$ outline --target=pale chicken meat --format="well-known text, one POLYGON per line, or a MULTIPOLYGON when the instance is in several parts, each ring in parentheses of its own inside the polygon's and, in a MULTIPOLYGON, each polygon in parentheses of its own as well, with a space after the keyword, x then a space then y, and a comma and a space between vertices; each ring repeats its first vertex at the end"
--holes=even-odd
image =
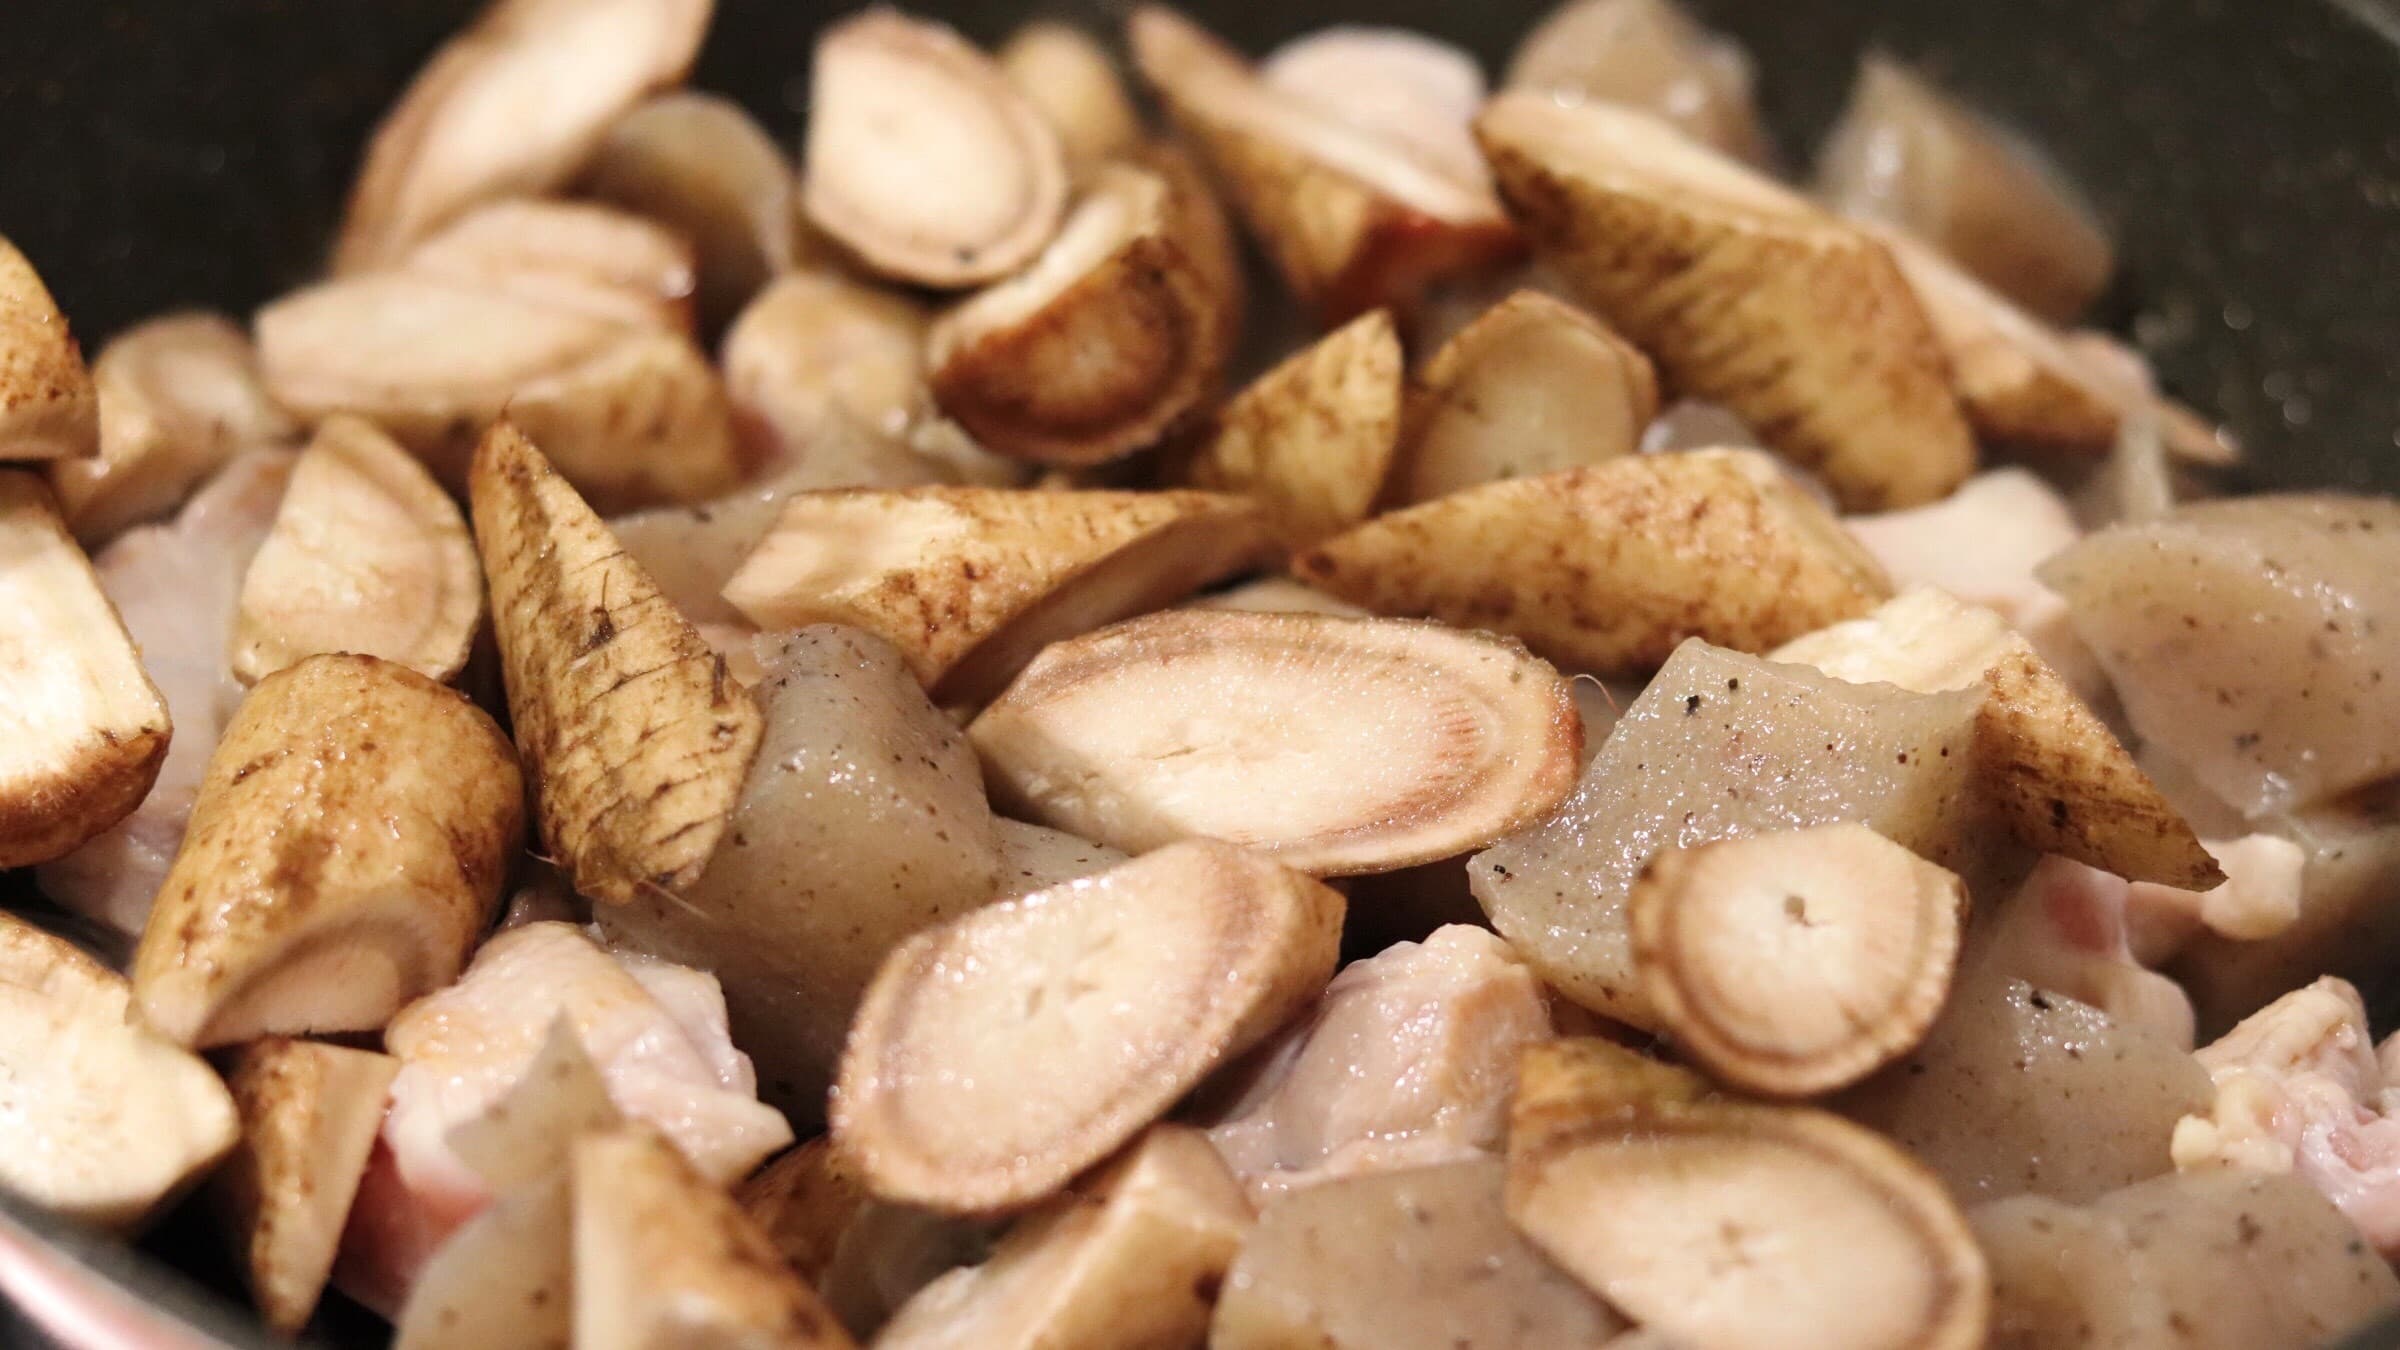
POLYGON ((489 1111, 529 1070, 553 1021, 563 1017, 581 1039, 618 1110, 659 1130, 707 1178, 730 1183, 793 1138, 783 1116, 757 1101, 751 1062, 730 1042, 722 993, 712 975, 649 957, 611 954, 568 923, 537 921, 509 929, 486 943, 459 982, 404 1009, 387 1028, 384 1044, 401 1062, 378 1146, 345 1235, 340 1280, 352 1296, 375 1307, 396 1306, 417 1272, 446 1237, 492 1199, 486 1180, 451 1149, 451 1132, 489 1111))
POLYGON ((39 869, 38 885, 54 902, 128 935, 140 934, 154 897, 179 849, 206 764, 243 693, 228 655, 245 572, 272 527, 294 457, 286 451, 255 450, 236 457, 169 522, 138 527, 120 536, 94 559, 102 588, 117 607, 142 656, 145 669, 167 702, 174 729, 162 767, 149 795, 131 815, 78 850, 39 869))
POLYGON ((1345 1176, 1458 1161, 1496 1149, 1503 1136, 1519 1051, 1554 1034, 1541 983, 1497 935, 1480 928, 1454 924, 1434 931, 1423 943, 1399 943, 1379 955, 1350 965, 1329 985, 1314 1014, 1258 1053, 1252 1077, 1209 1134, 1256 1204, 1297 1187, 1345 1176))
POLYGON ((2174 981, 2142 966, 2133 952, 2128 916, 2131 882, 2059 856, 2043 857, 2014 896, 1998 910, 1967 959, 1997 964, 1994 968, 2030 984, 2092 1005, 2120 1023, 2143 1027, 2188 1050, 2195 1039, 2195 1017, 2190 1000, 2174 981))
POLYGON ((2224 1168, 2297 1175, 2334 1203, 2386 1258, 2400 1258, 2400 1087, 2385 1074, 2393 1043, 2379 1056, 2358 991, 2346 981, 2324 977, 2255 1013, 2197 1055, 2215 1083, 2215 1097, 2207 1114, 2184 1117, 2173 1136, 2173 1157, 2180 1171, 2224 1168))

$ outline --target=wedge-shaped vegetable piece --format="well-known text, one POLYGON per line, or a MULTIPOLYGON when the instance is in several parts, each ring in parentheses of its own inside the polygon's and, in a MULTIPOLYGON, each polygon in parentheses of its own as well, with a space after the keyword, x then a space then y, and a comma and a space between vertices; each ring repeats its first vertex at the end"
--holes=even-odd
POLYGON ((435 53, 375 132, 351 196, 334 261, 336 271, 354 271, 391 263, 412 243, 482 201, 505 195, 543 193, 569 180, 620 114, 649 91, 679 81, 700 46, 713 9, 712 0, 494 0, 475 23, 435 53))
POLYGON ((1405 28, 1339 24, 1306 34, 1274 49, 1258 66, 1258 77, 1272 90, 1310 104, 1360 132, 1398 143, 1457 182, 1489 191, 1488 174, 1469 127, 1489 91, 1479 62, 1473 54, 1448 42, 1405 28))
POLYGON ((1069 467, 1104 463, 1151 444, 1213 391, 1222 373, 1223 329, 1235 322, 1236 300, 1200 260, 1184 233, 1185 209, 1165 176, 1121 164, 1103 169, 1040 257, 1021 273, 967 300, 936 323, 926 340, 932 392, 942 409, 988 448, 1020 459, 1069 467))
POLYGON ((871 286, 830 271, 803 270, 777 279, 753 300, 727 333, 722 352, 727 391, 748 436, 762 442, 768 463, 807 466, 840 417, 881 436, 898 436, 931 407, 922 353, 928 320, 923 307, 905 295, 871 286))
POLYGON ((62 460, 49 466, 50 479, 70 528, 87 547, 95 547, 133 525, 168 513, 241 450, 286 441, 294 432, 290 417, 267 397, 248 335, 220 315, 190 311, 149 320, 114 337, 91 366, 101 420, 98 458, 62 460))
POLYGON ((1824 509, 1757 451, 1711 451, 1631 457, 1526 479, 1489 483, 1370 521, 1297 557, 1293 570, 1302 580, 1377 611, 1508 633, 1562 666, 1604 677, 1637 677, 1655 668, 1687 637, 1760 652, 1818 626, 1864 613, 1890 592, 1880 569, 1824 509))
POLYGON ((1505 77, 1505 87, 1626 105, 1669 119, 1686 134, 1726 155, 1760 164, 1771 158, 1771 150, 1754 108, 1752 64, 1737 43, 1703 28, 1671 0, 1568 0, 1525 34, 1512 56, 1505 77))
POLYGON ((830 1139, 819 1135, 774 1158, 736 1188, 734 1197, 796 1275, 814 1284, 834 1260, 844 1231, 869 1198, 857 1181, 836 1163, 830 1139))
POLYGON ((412 247, 401 263, 407 270, 477 288, 517 295, 534 302, 682 332, 691 331, 696 265, 691 245, 671 231, 642 217, 594 203, 512 198, 481 205, 412 247))
POLYGON ((829 621, 862 628, 895 643, 938 702, 978 704, 994 696, 1044 647, 1131 614, 1157 608, 1263 560, 1270 546, 1259 510, 1242 498, 1203 492, 1038 491, 932 487, 905 490, 812 493, 795 496, 725 588, 725 598, 761 629, 780 630, 829 621))
POLYGON ((234 1056, 227 1080, 241 1118, 242 1140, 214 1181, 215 1198, 237 1246, 245 1280, 270 1329, 289 1336, 309 1321, 327 1280, 350 1208, 379 1129, 396 1061, 379 1053, 274 1036, 243 1047, 234 1056))
POLYGON ((1403 445, 1384 499, 1405 506, 1490 481, 1533 476, 1633 454, 1658 408, 1657 380, 1648 360, 1587 313, 1541 292, 1520 289, 1446 341, 1414 377, 1403 445))
POLYGON ((696 302, 703 331, 716 332, 774 276, 793 267, 802 254, 794 171, 777 144, 739 104, 718 95, 678 90, 648 99, 615 122, 580 173, 580 192, 660 223, 689 241, 697 268, 696 302))
POLYGON ((526 435, 505 421, 487 433, 472 473, 471 514, 491 593, 492 613, 518 746, 526 763, 541 843, 565 867, 578 894, 621 904, 646 887, 678 892, 696 880, 716 848, 759 743, 762 721, 756 702, 732 684, 723 666, 526 435))
POLYGON ((0 725, 0 868, 22 867, 61 857, 125 818, 151 789, 168 748, 172 725, 166 703, 145 672, 119 613, 102 591, 91 564, 64 528, 50 493, 31 472, 0 470, 0 544, 9 559, 0 577, 0 725))
POLYGON ((1821 149, 1816 169, 1818 194, 1841 213, 1905 229, 1945 252, 1970 272, 2026 309, 2054 323, 2072 320, 2101 292, 2114 268, 2113 249, 2090 209, 2029 143, 1945 95, 1912 70, 1887 56, 1870 54, 1862 63, 1845 112, 1821 149))
POLYGON ((640 1127, 624 1127, 579 1139, 573 1150, 574 1343, 578 1350, 661 1350, 698 1345, 784 1350, 847 1350, 855 1344, 809 1288, 784 1267, 773 1246, 731 1198, 696 1175, 670 1145, 640 1127))
POLYGON ((948 1273, 915 1295, 877 1336, 875 1345, 901 1350, 975 1346, 998 1350, 1105 1350, 1109 1347, 1198 1344, 1208 1327, 1213 1295, 1253 1221, 1250 1206, 1205 1137, 1185 1127, 1161 1124, 1141 1136, 1120 1158, 1091 1180, 1019 1220, 998 1243, 988 1261, 948 1273))
POLYGON ((2133 879, 2202 890, 2224 882, 2223 874, 2194 831, 2081 698, 1999 616, 1929 588, 1917 588, 1889 601, 1871 614, 1800 637, 1771 654, 1771 660, 1811 665, 1850 682, 1879 682, 1926 693, 1980 686, 1988 691, 1977 723, 1976 765, 2004 820, 2024 844, 2133 879))
POLYGON ((99 447, 99 408, 92 376, 61 312, 29 260, 6 238, 0 235, 0 460, 48 460, 91 456, 99 447))
POLYGON ((1000 70, 1012 89, 1039 109, 1057 133, 1068 167, 1075 177, 1084 178, 1104 162, 1128 154, 1143 138, 1143 127, 1110 56, 1090 34, 1072 24, 1039 19, 1018 29, 995 54, 1000 70))
POLYGON ((1863 826, 1843 823, 1663 850, 1637 875, 1627 899, 1635 963, 1645 998, 1678 1046, 1720 1079, 1745 1090, 1779 1096, 1810 1096, 1852 1083, 1915 1046, 1939 1014, 1955 967, 1968 897, 1957 875, 1917 857, 1863 826))
POLYGON ((613 942, 715 972, 722 981, 735 1039, 757 1062, 762 1098, 804 1121, 816 1118, 860 995, 894 946, 913 933, 983 905, 996 892, 998 861, 991 820, 973 753, 954 722, 931 705, 891 645, 854 630, 822 625, 761 643, 765 731, 747 779, 725 815, 710 818, 720 841, 698 880, 672 888, 638 887, 625 904, 604 906, 596 917, 613 942))
POLYGON ((993 821, 999 853, 999 899, 1013 899, 1111 869, 1129 859, 1125 852, 1058 830, 997 817, 993 821))
POLYGON ((1238 843, 1302 871, 1331 876, 1386 871, 1459 853, 1538 819, 1564 796, 1576 761, 1581 731, 1565 681, 1513 643, 1430 625, 1307 615, 1186 610, 1151 615, 1048 648, 969 728, 1000 809, 1134 852, 1195 835, 1238 843))
POLYGON ((1507 1210, 1515 1225, 1557 1262, 1643 1326, 1701 1350, 1773 1344, 1829 1350, 1970 1350, 1983 1344, 1991 1298, 1989 1271, 1963 1216, 1936 1178, 1883 1138, 1836 1116, 1804 1108, 1755 1105, 1708 1096, 1695 1078, 1607 1041, 1561 1041, 1527 1051, 1508 1147, 1507 1210))
POLYGON ((874 1200, 834 1155, 832 1139, 821 1135, 775 1160, 739 1188, 735 1195, 797 1275, 819 1291, 829 1307, 855 1337, 870 1338, 913 1294, 949 1271, 990 1257, 987 1224, 874 1200))
POLYGON ((262 371, 273 396, 308 421, 347 411, 375 422, 430 464, 447 485, 461 486, 476 437, 503 411, 553 452, 566 475, 606 509, 619 510, 663 500, 698 500, 732 489, 738 474, 725 400, 715 375, 688 338, 483 287, 402 271, 325 283, 287 296, 261 309, 255 322, 262 371))
POLYGON ((1597 103, 1568 107, 1526 92, 1496 97, 1477 124, 1500 188, 1537 250, 1605 320, 1650 354, 1676 389, 1728 407, 1780 452, 1821 476, 1849 510, 1889 509, 1938 499, 1973 471, 1976 450, 1950 386, 1941 346, 1909 283, 1882 244, 1733 161, 1724 159, 1646 115, 1597 103))
POLYGON ((1980 693, 1915 694, 1884 686, 1847 684, 1807 668, 1773 664, 1694 641, 1682 647, 1617 723, 1571 795, 1549 819, 1473 857, 1468 868, 1474 892, 1495 926, 1554 988, 1586 1007, 1644 1027, 1657 1026, 1635 975, 1625 903, 1640 868, 1659 850, 1850 820, 1968 878, 1971 891, 1979 879, 1983 808, 1973 789, 1971 754, 1980 693))
POLYGON ((1068 192, 1067 164, 1059 135, 1037 105, 1013 88, 992 60, 946 26, 877 9, 827 28, 816 43, 801 191, 810 220, 876 273, 937 288, 970 286, 1002 278, 1032 260, 1059 227, 1068 192))
POLYGON ((1284 541, 1298 548, 1365 520, 1384 484, 1400 431, 1403 363, 1401 344, 1388 311, 1377 309, 1289 357, 1251 383, 1220 410, 1197 447, 1185 473, 1194 485, 1248 494, 1263 503, 1284 541))
POLYGON ((1279 1350, 1300 1344, 1334 1350, 1444 1350, 1461 1345, 1486 1350, 1538 1350, 1542 1347, 1616 1345, 1611 1336, 1626 1326, 1621 1317, 1562 1271, 1510 1225, 1502 1205, 1503 1164, 1484 1158, 1400 1171, 1335 1179, 1298 1191, 1267 1206, 1227 1275, 1209 1337, 1214 1350, 1279 1350))
POLYGON ((573 1264, 573 1195, 568 1173, 555 1170, 536 1181, 511 1189, 451 1235, 433 1255, 395 1315, 394 1350, 445 1350, 454 1346, 566 1347, 572 1332, 573 1264))
POLYGON ((2158 522, 2103 530, 2044 566, 2040 577, 2068 597, 2074 624, 2117 686, 2135 731, 2190 769, 2203 785, 2246 814, 2256 815, 2325 799, 2400 770, 2400 602, 2400 502, 2326 495, 2261 497, 2189 506, 2158 522))
POLYGON ((1134 60, 1182 130, 1197 145, 1294 293, 1329 325, 1382 305, 1405 307, 1432 283, 1505 259, 1517 249, 1515 233, 1479 172, 1472 181, 1399 136, 1362 129, 1328 107, 1261 78, 1242 57, 1179 15, 1161 6, 1143 6, 1128 21, 1134 60))
POLYGON ((174 1041, 202 1047, 233 1044, 268 1034, 380 1030, 402 1004, 454 980, 493 915, 523 835, 523 785, 507 740, 490 718, 463 696, 398 665, 368 656, 312 656, 258 683, 230 724, 209 762, 182 847, 155 903, 133 962, 133 982, 147 1022, 174 1041))
POLYGON ((478 560, 462 513, 419 462, 372 424, 345 415, 327 419, 297 462, 272 529, 247 570, 233 639, 232 664, 236 676, 251 683, 312 654, 347 652, 383 657, 440 682, 462 672, 482 619, 483 589, 478 560))
POLYGON ((0 1114, 0 1189, 56 1213, 121 1231, 138 1229, 234 1146, 239 1131, 233 1100, 208 1064, 126 1016, 132 997, 123 980, 69 943, 9 915, 0 917, 0 1073, 10 1084, 12 1109, 0 1114))
POLYGON ((1251 1047, 1322 990, 1336 959, 1343 904, 1337 892, 1261 857, 1220 843, 1197 841, 1169 846, 1093 878, 995 905, 912 939, 894 951, 870 986, 844 1053, 832 1114, 835 1146, 872 1192, 885 1198, 960 1213, 1004 1211, 1040 1200, 1125 1143, 1213 1069, 1251 1047), (1043 1093, 1024 1094, 1018 1072, 1000 1069, 991 1030, 1009 1027, 1006 1052, 1045 1077, 1043 1093))

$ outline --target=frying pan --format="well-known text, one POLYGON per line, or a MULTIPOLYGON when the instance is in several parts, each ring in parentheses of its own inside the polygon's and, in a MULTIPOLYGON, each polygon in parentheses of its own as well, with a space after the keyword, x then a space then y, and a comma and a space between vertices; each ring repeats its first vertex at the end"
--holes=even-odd
MULTIPOLYGON (((1877 47, 1921 64, 1945 85, 2028 131, 2092 197, 2119 244, 2125 272, 2098 317, 2137 339, 2174 393, 2227 419, 2252 451, 2240 486, 2400 489, 2400 76, 2399 0, 1690 0, 1700 15, 1746 42, 1759 68, 1763 106, 1789 164, 1801 164, 1841 105, 1858 53, 1877 47)), ((474 12, 474 0, 0 0, 0 228, 34 259, 89 346, 149 312, 195 304, 242 313, 319 267, 364 135, 427 53, 474 12)), ((264 1344, 242 1316, 151 1255, 98 1240, 0 1201, 0 1286, 21 1308, 17 1327, 0 1314, 0 1344, 40 1344, 37 1322, 70 1346, 213 1347, 264 1344)), ((1467 44, 1495 66, 1548 0, 1324 0, 1271 6, 1234 0, 1186 0, 1197 17, 1252 51, 1323 23, 1350 20, 1412 27, 1467 44)), ((811 35, 842 6, 798 0, 724 0, 695 82, 738 97, 780 134, 798 129, 811 35)), ((982 39, 997 39, 1034 7, 1028 0, 911 0, 982 39)), ((2399 1320, 2361 1332, 2355 1350, 2400 1349, 2399 1320)), ((1106 26, 1116 15, 1096 0, 1041 8, 1106 26)), ((151 1250, 191 1249, 173 1228, 146 1243, 151 1250)), ((329 1344, 357 1338, 333 1325, 329 1344)))

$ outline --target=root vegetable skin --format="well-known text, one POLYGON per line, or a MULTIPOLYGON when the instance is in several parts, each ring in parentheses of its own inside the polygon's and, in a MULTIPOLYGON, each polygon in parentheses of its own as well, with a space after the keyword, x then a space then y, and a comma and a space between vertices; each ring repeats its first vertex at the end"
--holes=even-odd
POLYGON ((619 904, 645 885, 675 891, 696 879, 714 851, 760 740, 762 721, 756 702, 732 683, 724 665, 617 544, 596 515, 517 428, 503 421, 487 434, 472 471, 471 514, 491 593, 492 612, 517 740, 531 778, 535 813, 544 847, 565 866, 578 893, 619 904))
POLYGON ((482 578, 471 537, 459 509, 419 463, 373 425, 350 417, 329 418, 296 464, 274 525, 246 573, 233 641, 234 674, 250 683, 318 652, 348 652, 383 657, 442 682, 462 672, 483 616, 482 578))
POLYGON ((61 312, 29 260, 6 238, 0 235, 0 462, 90 457, 99 449, 100 435, 98 399, 91 374, 61 312))
POLYGON ((0 571, 0 747, 0 869, 27 866, 64 856, 132 813, 152 786, 169 747, 172 723, 164 698, 145 672, 137 649, 80 547, 69 537, 48 490, 31 473, 0 469, 0 542, 8 562, 0 571))
POLYGON ((1385 871, 1456 854, 1539 819, 1567 792, 1577 764, 1581 725, 1565 681, 1511 643, 1428 625, 1308 615, 1185 610, 1147 616, 1046 650, 969 728, 1000 809, 1135 852, 1189 836, 1224 839, 1321 876, 1385 871))
POLYGON ((313 656, 258 683, 210 758, 181 850, 162 887, 132 964, 134 987, 147 1022, 180 1043, 204 1047, 238 1043, 264 1034, 380 1030, 403 1004, 454 979, 492 917, 523 834, 523 790, 515 758, 497 725, 463 696, 390 662, 358 655, 313 656))
POLYGON ((1809 1096, 1845 1086, 1904 1053, 1921 1040, 1941 1008, 1955 967, 1968 899, 1958 876, 1925 861, 1860 825, 1839 824, 1663 851, 1639 875, 1627 899, 1634 958, 1645 996, 1676 1044, 1718 1077, 1742 1089, 1778 1096, 1809 1096))
POLYGON ((1312 543, 1366 519, 1384 485, 1401 427, 1403 351, 1389 312, 1377 309, 1284 360, 1237 395, 1217 413, 1188 470, 1189 481, 1200 487, 1247 493, 1265 505, 1283 538, 1294 547, 1312 543))
POLYGON ((1067 163, 1058 133, 1035 105, 1011 87, 996 64, 947 27, 878 9, 828 28, 817 41, 801 198, 811 220, 874 271, 906 282, 953 288, 996 280, 1029 262, 1059 227, 1068 192, 1067 163))
POLYGON ((1339 894, 1307 877, 1225 844, 1194 842, 1162 848, 1099 876, 992 906, 900 946, 867 991, 845 1052, 831 1115, 838 1155, 877 1196, 954 1213, 1001 1212, 1039 1201, 1126 1142, 1210 1071, 1255 1044, 1321 991, 1335 964, 1343 906, 1339 894), (1038 1069, 1048 1081, 1038 1097, 1022 1092, 1020 1072, 1038 1069))

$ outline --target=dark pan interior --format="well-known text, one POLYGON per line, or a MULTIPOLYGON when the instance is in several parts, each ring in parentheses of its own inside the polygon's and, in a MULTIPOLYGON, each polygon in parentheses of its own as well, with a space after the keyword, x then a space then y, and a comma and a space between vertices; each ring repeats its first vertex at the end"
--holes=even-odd
MULTIPOLYGON (((1788 164, 1800 164, 1838 108, 1858 53, 1876 45, 1922 63, 1947 84, 2024 128, 2093 196, 2119 242, 2126 273, 2101 317, 2141 340, 2176 393, 2230 420, 2254 452, 2244 475, 2254 485, 2400 487, 2400 57, 2400 6, 2387 0, 1692 0, 1697 11, 1747 42, 1788 164)), ((469 0, 0 0, 0 227, 37 262, 89 345, 142 314, 194 303, 241 312, 317 267, 364 133, 425 54, 476 8, 469 0)), ((798 128, 810 35, 838 6, 791 0, 724 0, 696 81, 740 97, 782 134, 798 128)), ((1495 63, 1545 0, 1332 0, 1286 5, 1190 0, 1196 15, 1250 48, 1343 18, 1413 27, 1466 42, 1495 63)), ((1009 0, 920 0, 914 5, 992 39, 1035 7, 1009 0)), ((1106 23, 1119 7, 1080 2, 1040 8, 1106 23)), ((114 1265, 115 1276, 145 1281, 146 1267, 114 1265)), ((2360 1343, 2400 1347, 2400 1329, 2360 1343)))

